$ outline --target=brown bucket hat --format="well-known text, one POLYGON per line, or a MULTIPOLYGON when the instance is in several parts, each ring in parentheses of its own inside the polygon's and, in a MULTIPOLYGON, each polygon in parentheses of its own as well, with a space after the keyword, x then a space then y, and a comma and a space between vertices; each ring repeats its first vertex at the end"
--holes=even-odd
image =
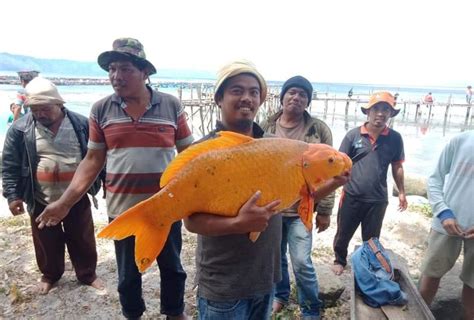
POLYGON ((214 100, 217 104, 217 94, 219 90, 226 80, 235 76, 246 73, 252 75, 256 78, 259 83, 260 87, 260 102, 262 105, 266 98, 267 94, 267 85, 265 80, 261 74, 257 70, 254 64, 248 61, 243 60, 239 61, 235 61, 227 64, 220 69, 217 74, 217 80, 215 86, 214 100))
POLYGON ((143 66, 149 71, 149 75, 156 74, 156 69, 152 63, 146 59, 145 52, 143 46, 137 39, 129 38, 119 38, 114 41, 112 51, 107 51, 100 54, 98 58, 98 63, 103 70, 108 71, 109 64, 112 62, 122 60, 131 61, 143 66))

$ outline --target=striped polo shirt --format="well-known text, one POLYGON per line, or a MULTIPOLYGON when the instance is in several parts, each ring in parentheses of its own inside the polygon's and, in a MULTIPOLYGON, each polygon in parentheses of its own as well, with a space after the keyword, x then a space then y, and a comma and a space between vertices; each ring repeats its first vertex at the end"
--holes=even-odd
POLYGON ((65 116, 55 136, 51 131, 39 122, 36 122, 35 130, 37 159, 38 161, 35 178, 35 199, 41 203, 46 205, 59 199, 69 185, 79 164, 82 159, 80 145, 75 131, 68 117, 65 116))
POLYGON ((148 198, 159 190, 159 183, 162 173, 175 155, 177 147, 185 146, 193 143, 193 136, 187 124, 183 108, 175 97, 171 95, 155 91, 148 87, 151 93, 151 101, 145 112, 136 122, 125 112, 126 104, 119 96, 113 94, 96 102, 93 106, 89 120, 90 124, 90 134, 88 148, 93 149, 107 149, 106 166, 106 199, 109 217, 113 218, 137 203, 148 198))

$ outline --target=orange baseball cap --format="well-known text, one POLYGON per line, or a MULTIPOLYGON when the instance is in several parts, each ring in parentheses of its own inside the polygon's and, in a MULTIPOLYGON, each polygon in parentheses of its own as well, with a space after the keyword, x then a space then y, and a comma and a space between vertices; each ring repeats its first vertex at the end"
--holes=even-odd
POLYGON ((391 93, 384 91, 380 92, 375 93, 371 96, 367 105, 361 107, 361 111, 365 114, 367 114, 369 109, 375 105, 375 104, 382 103, 386 103, 390 106, 392 110, 392 114, 391 117, 395 116, 399 113, 400 109, 395 105, 395 99, 394 97, 391 93))

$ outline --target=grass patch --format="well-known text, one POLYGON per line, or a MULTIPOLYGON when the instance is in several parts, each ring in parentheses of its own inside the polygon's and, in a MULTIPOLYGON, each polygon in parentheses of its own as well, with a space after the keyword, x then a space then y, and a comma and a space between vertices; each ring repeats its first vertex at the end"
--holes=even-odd
POLYGON ((414 205, 409 205, 408 208, 411 211, 420 213, 429 218, 433 217, 432 209, 430 205, 428 204, 412 204, 414 205))
POLYGON ((28 226, 29 228, 30 223, 28 214, 24 214, 22 215, 9 217, 0 219, 0 226, 5 227, 21 227, 28 226))
POLYGON ((319 246, 321 247, 313 248, 312 251, 312 255, 313 259, 324 258, 328 257, 332 257, 334 253, 333 250, 334 249, 330 246, 319 246))

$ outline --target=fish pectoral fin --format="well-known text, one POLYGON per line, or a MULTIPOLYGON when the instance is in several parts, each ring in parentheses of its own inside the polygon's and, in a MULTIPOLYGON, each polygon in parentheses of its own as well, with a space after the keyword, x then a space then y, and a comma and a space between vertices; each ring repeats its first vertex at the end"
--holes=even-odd
POLYGON ((135 262, 140 272, 144 272, 153 262, 157 257, 163 248, 168 237, 171 227, 171 223, 159 223, 154 216, 144 211, 143 207, 147 201, 144 201, 126 211, 116 218, 108 225, 104 229, 99 232, 98 237, 116 240, 121 240, 131 236, 135 236, 135 262))
POLYGON ((299 204, 298 211, 300 218, 307 229, 307 230, 311 232, 313 225, 314 200, 307 188, 302 188, 301 192, 300 193, 302 197, 299 204))
POLYGON ((253 243, 257 241, 260 235, 260 232, 250 232, 249 235, 250 242, 251 240, 253 243))
POLYGON ((254 140, 252 137, 228 131, 219 131, 216 138, 207 140, 193 145, 177 155, 177 156, 167 167, 163 173, 160 180, 160 187, 162 188, 169 183, 185 165, 198 156, 211 150, 223 149, 249 142, 254 140))

